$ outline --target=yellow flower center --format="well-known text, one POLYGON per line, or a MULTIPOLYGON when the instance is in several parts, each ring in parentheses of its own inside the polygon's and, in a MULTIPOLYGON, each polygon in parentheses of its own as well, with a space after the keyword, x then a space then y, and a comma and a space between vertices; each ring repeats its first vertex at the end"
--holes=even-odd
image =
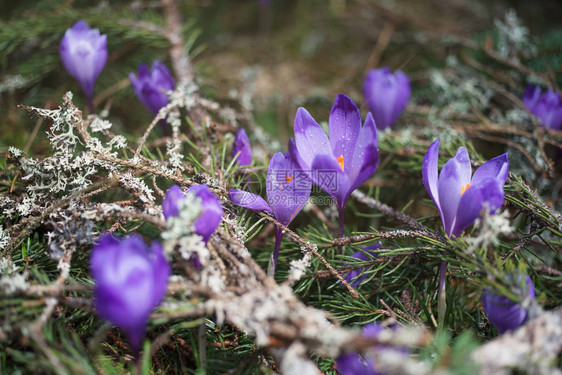
POLYGON ((341 156, 337 158, 337 161, 343 172, 344 170, 344 159, 343 155, 339 155, 341 156))
POLYGON ((468 184, 467 184, 463 186, 462 185, 461 191, 461 195, 463 195, 471 186, 469 182, 468 184))

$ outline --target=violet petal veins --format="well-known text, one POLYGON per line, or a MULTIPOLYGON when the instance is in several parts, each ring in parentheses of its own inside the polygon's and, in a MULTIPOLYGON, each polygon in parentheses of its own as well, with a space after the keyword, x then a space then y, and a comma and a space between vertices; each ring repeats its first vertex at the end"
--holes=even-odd
POLYGON ((422 168, 422 177, 424 185, 439 211, 445 232, 449 238, 457 237, 480 216, 486 207, 490 210, 490 214, 494 214, 503 203, 505 193, 503 189, 509 171, 508 154, 501 155, 490 160, 484 164, 472 175, 470 160, 466 148, 460 147, 455 156, 446 163, 438 175, 438 162, 439 140, 436 140, 429 148, 424 157, 422 168))
POLYGON ((141 342, 145 334, 147 322, 150 314, 155 307, 159 305, 166 293, 168 280, 172 269, 164 257, 161 245, 157 242, 153 242, 149 248, 139 235, 134 234, 124 239, 117 239, 109 235, 102 236, 93 249, 90 258, 90 266, 95 285, 94 293, 96 310, 99 315, 121 329, 125 332, 135 355, 139 352, 141 342))

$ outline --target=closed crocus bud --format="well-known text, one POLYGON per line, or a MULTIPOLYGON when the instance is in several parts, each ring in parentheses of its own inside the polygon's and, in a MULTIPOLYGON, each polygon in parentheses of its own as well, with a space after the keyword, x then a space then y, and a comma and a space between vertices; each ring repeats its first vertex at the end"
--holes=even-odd
MULTIPOLYGON (((508 330, 513 330, 524 324, 528 316, 527 310, 523 308, 520 304, 506 297, 495 294, 492 290, 484 289, 482 297, 482 305, 490 320, 501 335, 508 330)), ((534 285, 529 276, 525 276, 525 291, 520 291, 522 296, 527 296, 534 300, 535 297, 535 292, 534 285)))
POLYGON ((137 75, 130 73, 129 77, 134 90, 137 96, 144 106, 156 115, 162 107, 166 106, 170 101, 166 92, 174 90, 175 82, 168 69, 161 61, 154 61, 151 69, 145 64, 140 64, 137 75))
POLYGON ((545 92, 541 94, 541 89, 536 86, 529 85, 526 90, 523 97, 523 102, 528 109, 539 119, 543 128, 549 128, 559 130, 562 128, 562 99, 560 93, 555 91, 550 88, 545 92))
POLYGON ((125 332, 135 355, 139 352, 141 341, 145 335, 147 322, 151 313, 155 307, 159 305, 166 293, 171 267, 164 257, 161 245, 157 242, 153 242, 150 249, 139 235, 134 234, 126 238, 119 240, 109 235, 102 236, 97 245, 93 248, 90 259, 90 268, 95 284, 94 294, 95 298, 95 307, 99 316, 107 320, 125 332))
MULTIPOLYGON (((193 224, 194 225, 195 233, 203 237, 203 241, 207 242, 212 234, 213 234, 222 220, 223 210, 221 203, 214 193, 212 193, 206 185, 193 185, 188 189, 187 193, 192 193, 201 200, 201 212, 193 224)), ((180 201, 185 200, 186 196, 183 192, 176 184, 168 189, 162 204, 164 215, 167 221, 171 217, 179 216, 179 205, 180 201)))
POLYGON ((232 153, 232 157, 236 158, 235 165, 237 162, 239 166, 244 166, 251 165, 252 161, 252 154, 250 142, 248 137, 244 129, 239 129, 236 135, 233 146, 232 153))
POLYGON ((95 82, 103 69, 106 63, 108 55, 107 46, 107 35, 100 35, 99 29, 91 29, 84 20, 80 20, 71 28, 66 31, 61 41, 59 49, 59 53, 64 66, 71 76, 73 76, 81 85, 92 107, 92 102, 95 82))
POLYGON ((365 79, 363 87, 363 94, 369 110, 373 113, 374 119, 378 129, 382 130, 392 126, 399 117, 406 107, 411 95, 410 81, 407 75, 401 71, 392 72, 388 67, 370 70, 365 79))

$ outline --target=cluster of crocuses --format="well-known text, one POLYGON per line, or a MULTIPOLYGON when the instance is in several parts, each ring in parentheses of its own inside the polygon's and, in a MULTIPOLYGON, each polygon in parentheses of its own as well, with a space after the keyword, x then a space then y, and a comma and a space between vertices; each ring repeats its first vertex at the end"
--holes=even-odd
MULTIPOLYGON (((307 202, 314 182, 333 198, 339 213, 339 235, 344 234, 344 208, 352 192, 373 175, 379 163, 377 131, 392 127, 405 108, 411 94, 409 78, 402 72, 381 68, 369 71, 364 82, 363 94, 370 111, 362 124, 359 109, 349 97, 338 94, 329 116, 329 136, 304 108, 297 109, 294 125, 294 138, 289 141, 288 152, 275 154, 270 161, 267 176, 267 203, 263 198, 245 190, 233 189, 228 193, 233 202, 245 208, 268 212, 283 226, 288 226, 307 202)), ((96 309, 101 316, 123 329, 128 337, 134 352, 138 353, 150 313, 163 299, 171 269, 158 242, 153 242, 149 249, 139 235, 133 235, 121 240, 105 234, 93 249, 91 257, 92 274, 96 282, 95 295, 96 309)), ((423 183, 438 209, 446 235, 454 240, 487 209, 492 214, 503 204, 504 188, 509 166, 506 153, 483 164, 473 175, 467 150, 460 147, 455 157, 447 162, 438 175, 438 155, 439 139, 430 146, 422 165, 423 183)), ((60 44, 60 55, 65 68, 81 84, 92 111, 94 86, 107 61, 107 37, 81 20, 66 32, 60 44)), ((169 103, 167 92, 174 89, 175 81, 163 63, 155 60, 151 68, 141 63, 137 75, 130 74, 131 84, 140 101, 154 114, 169 103)), ((522 100, 545 128, 561 129, 562 107, 560 94, 550 89, 542 95, 539 87, 528 87, 522 100)), ((501 333, 526 321, 526 311, 519 305, 486 289, 483 296, 483 305, 493 323, 501 333)), ((204 185, 192 186, 190 192, 201 200, 202 212, 193 224, 195 231, 206 243, 221 221, 223 210, 218 198, 204 185)), ((250 143, 245 131, 240 129, 235 139, 232 155, 239 166, 251 165, 252 159, 250 143)), ((185 198, 185 193, 177 186, 171 186, 163 202, 163 212, 166 219, 179 215, 179 202, 185 198)), ((353 254, 354 259, 364 261, 377 256, 375 250, 383 245, 378 243, 353 254)), ((276 241, 270 272, 274 272, 283 235, 282 226, 276 226, 276 241)), ((347 273, 345 279, 357 288, 365 278, 362 268, 347 273)), ((534 285, 526 276, 528 295, 534 298, 534 285)), ((200 268, 199 259, 192 258, 193 265, 200 268)))
MULTIPOLYGON (((95 83, 106 64, 108 55, 107 44, 107 35, 100 35, 99 29, 91 29, 84 20, 80 20, 71 28, 66 30, 59 47, 59 53, 64 66, 71 76, 75 78, 81 85, 89 103, 90 111, 94 111, 94 89, 95 83)), ((130 81, 137 96, 144 106, 150 110, 153 114, 157 114, 160 109, 169 103, 167 92, 173 90, 175 86, 175 82, 167 67, 161 61, 154 61, 151 69, 145 64, 141 64, 138 69, 138 75, 130 74, 130 81)))
MULTIPOLYGON (((96 312, 103 318, 122 329, 127 336, 134 354, 137 356, 144 336, 149 315, 160 303, 166 294, 171 268, 165 257, 160 243, 154 240, 149 249, 139 234, 133 234, 123 239, 118 239, 108 234, 102 236, 92 251, 90 259, 91 272, 96 284, 94 292, 96 312)), ((194 233, 200 236, 202 241, 207 242, 222 220, 223 209, 219 200, 206 185, 192 185, 185 194, 176 184, 168 190, 162 204, 163 213, 166 220, 180 215, 179 208, 180 202, 186 198, 186 193, 190 193, 201 202, 201 211, 193 223, 194 233)), ((193 257, 191 261, 196 268, 200 268, 199 258, 193 257)))

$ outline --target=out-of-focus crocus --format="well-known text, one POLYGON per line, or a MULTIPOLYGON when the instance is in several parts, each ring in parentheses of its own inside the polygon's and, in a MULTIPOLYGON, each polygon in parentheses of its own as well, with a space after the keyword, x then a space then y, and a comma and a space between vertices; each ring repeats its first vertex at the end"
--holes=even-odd
MULTIPOLYGON (((339 372, 343 375, 385 375, 377 367, 374 358, 368 356, 364 357, 354 352, 341 355, 336 360, 339 372)), ((362 337, 376 339, 383 330, 384 329, 382 325, 375 323, 369 323, 363 327, 362 333, 362 337)), ((408 351, 404 348, 393 348, 383 345, 376 345, 375 350, 390 350, 402 355, 406 355, 408 351)))
POLYGON ((373 115, 378 129, 382 130, 392 126, 399 117, 406 107, 411 95, 411 90, 409 78, 403 71, 397 71, 393 73, 391 69, 387 67, 370 70, 364 79, 363 90, 363 95, 369 109, 373 115))
POLYGON ((129 77, 134 90, 141 103, 155 115, 158 113, 161 108, 167 105, 170 101, 166 91, 172 91, 175 86, 175 82, 168 69, 161 61, 154 61, 151 69, 144 63, 139 65, 137 76, 130 72, 129 77))
POLYGON ((99 315, 124 331, 130 343, 133 353, 137 356, 139 352, 141 342, 145 334, 147 322, 150 314, 155 307, 159 305, 166 293, 171 267, 164 257, 161 245, 157 242, 152 243, 150 249, 139 235, 133 234, 126 238, 119 240, 107 235, 102 237, 92 251, 90 259, 90 266, 95 285, 94 293, 96 310, 99 315))
MULTIPOLYGON (((528 316, 527 311, 519 304, 507 297, 501 296, 488 289, 484 289, 482 297, 482 302, 484 309, 493 325, 494 325, 500 334, 502 334, 509 330, 513 330, 524 324, 528 316)), ((528 296, 533 300, 535 297, 535 290, 534 285, 530 277, 526 275, 525 278, 526 290, 521 293, 524 296, 528 296)))
POLYGON ((422 171, 423 182, 428 192, 438 209, 441 216, 444 229, 448 237, 457 237, 481 215, 486 206, 492 215, 504 203, 504 192, 503 188, 509 172, 509 165, 507 153, 491 159, 477 169, 473 176, 467 148, 460 147, 455 156, 446 163, 438 176, 438 162, 439 140, 436 140, 429 148, 423 160, 422 171))
POLYGON ((93 95, 95 82, 103 69, 106 63, 108 55, 107 46, 107 35, 100 35, 99 29, 91 29, 83 19, 74 24, 74 26, 66 31, 61 41, 59 48, 59 53, 64 66, 71 76, 73 76, 81 85, 88 99, 90 108, 93 112, 93 95))
MULTIPOLYGON (((373 257, 377 257, 377 252, 373 250, 381 249, 382 245, 381 241, 374 244, 356 252, 352 255, 356 260, 345 264, 344 267, 354 267, 354 263, 368 261, 373 257)), ((348 272, 344 275, 344 279, 354 288, 358 287, 361 283, 368 275, 362 275, 368 266, 363 268, 359 268, 348 272)))
POLYGON ((236 163, 240 166, 244 166, 251 165, 252 161, 252 154, 250 142, 248 137, 244 129, 240 128, 237 133, 234 142, 232 150, 232 157, 236 158, 235 165, 236 163))
MULTIPOLYGON (((258 195, 246 191, 235 189, 230 189, 229 194, 232 201, 239 206, 258 211, 265 211, 271 213, 277 221, 286 226, 291 222, 302 209, 308 200, 311 190, 311 182, 307 174, 294 159, 293 155, 297 154, 296 147, 292 139, 289 141, 289 147, 291 151, 285 154, 277 153, 273 156, 270 162, 266 179, 266 190, 268 202, 258 195)), ((276 239, 275 248, 272 259, 270 274, 273 274, 275 270, 283 234, 282 229, 276 226, 276 239)))
MULTIPOLYGON (((207 185, 194 185, 189 188, 186 193, 193 193, 197 198, 201 199, 201 212, 193 224, 196 233, 202 237, 204 242, 208 241, 210 237, 215 231, 222 220, 223 210, 221 203, 214 193, 211 192, 207 185)), ((162 203, 163 213, 167 221, 171 217, 179 216, 179 202, 186 199, 184 192, 177 185, 173 185, 167 191, 162 203)))
POLYGON ((336 98, 329 117, 329 139, 322 128, 306 110, 302 107, 297 110, 294 124, 296 148, 300 155, 294 158, 299 161, 302 169, 313 169, 311 177, 315 183, 328 193, 334 200, 339 212, 340 236, 343 236, 343 221, 344 207, 352 192, 373 175, 379 163, 379 152, 377 142, 377 130, 371 113, 367 114, 363 127, 361 123, 361 117, 358 109, 354 102, 347 96, 340 94, 336 98))
POLYGON ((549 128, 559 130, 562 128, 562 100, 560 92, 556 92, 550 88, 542 94, 540 87, 531 85, 529 85, 525 91, 523 98, 523 102, 528 109, 540 120, 543 128, 549 128))

